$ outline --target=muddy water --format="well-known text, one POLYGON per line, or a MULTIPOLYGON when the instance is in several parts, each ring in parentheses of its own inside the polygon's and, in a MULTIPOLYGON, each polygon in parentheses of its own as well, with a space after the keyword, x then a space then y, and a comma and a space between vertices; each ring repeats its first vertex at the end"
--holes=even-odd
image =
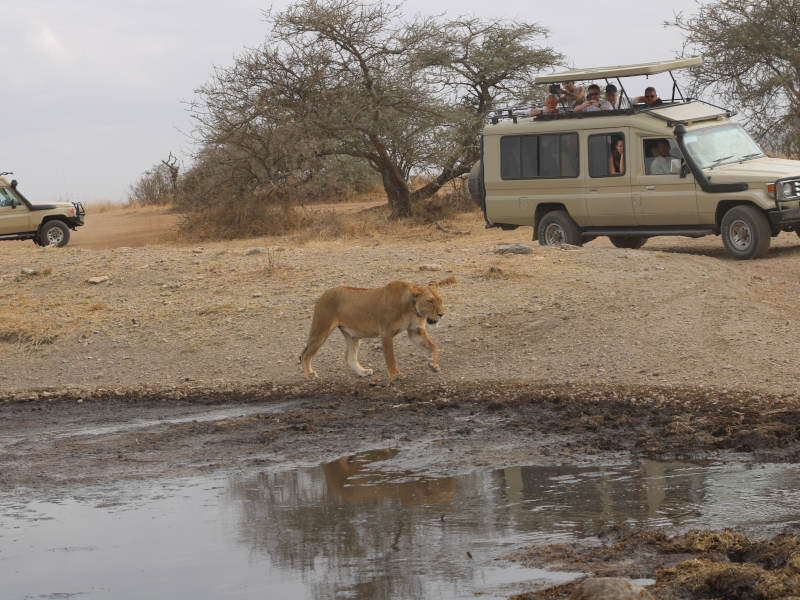
POLYGON ((795 465, 734 466, 647 462, 621 465, 582 467, 524 466, 436 478, 407 470, 412 458, 392 448, 342 458, 324 465, 303 467, 281 472, 233 473, 206 478, 32 494, 21 491, 0 494, 0 597, 5 598, 281 598, 449 598, 503 598, 523 588, 568 580, 578 574, 516 568, 496 558, 520 546, 591 537, 608 522, 661 527, 672 531, 695 527, 741 527, 751 534, 768 534, 800 525, 800 469, 795 465))

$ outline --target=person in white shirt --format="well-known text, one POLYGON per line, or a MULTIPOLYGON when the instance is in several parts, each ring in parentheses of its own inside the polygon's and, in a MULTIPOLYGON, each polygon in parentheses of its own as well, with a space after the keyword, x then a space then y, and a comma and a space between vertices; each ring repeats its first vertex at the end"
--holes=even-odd
POLYGON ((593 84, 587 87, 587 98, 583 103, 579 104, 574 107, 574 112, 589 112, 605 110, 614 110, 611 104, 605 100, 600 100, 600 86, 593 84))

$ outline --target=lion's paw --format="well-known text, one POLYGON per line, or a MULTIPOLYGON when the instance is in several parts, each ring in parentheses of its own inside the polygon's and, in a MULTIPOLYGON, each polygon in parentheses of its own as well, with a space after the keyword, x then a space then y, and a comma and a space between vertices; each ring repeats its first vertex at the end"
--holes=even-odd
POLYGON ((430 362, 431 363, 428 363, 429 368, 434 372, 440 372, 440 367, 438 364, 430 362))
POLYGON ((373 375, 373 369, 369 368, 365 368, 361 370, 360 376, 365 377, 373 375))

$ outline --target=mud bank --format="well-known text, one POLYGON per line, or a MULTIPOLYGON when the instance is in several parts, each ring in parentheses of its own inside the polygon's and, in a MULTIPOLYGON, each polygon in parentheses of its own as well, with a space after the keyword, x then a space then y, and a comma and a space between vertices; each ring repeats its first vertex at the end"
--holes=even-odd
MULTIPOLYGON (((630 531, 615 529, 604 532, 606 540, 600 548, 578 543, 549 545, 520 550, 506 557, 528 567, 569 568, 605 577, 653 578, 654 582, 647 590, 660 600, 715 598, 734 600, 758 599, 762 600, 791 599, 800 597, 800 536, 783 534, 764 540, 755 540, 735 531, 692 530, 682 535, 670 537, 662 532, 650 530, 630 531)), ((512 596, 512 600, 556 600, 570 598, 579 580, 544 590, 512 596)))
POLYGON ((234 466, 268 465, 303 460, 320 461, 384 445, 387 440, 419 448, 433 471, 451 472, 489 465, 497 467, 521 463, 554 464, 598 460, 612 456, 691 460, 711 458, 730 460, 790 462, 800 461, 800 399, 795 396, 693 388, 633 386, 539 386, 504 382, 456 385, 326 385, 312 382, 301 386, 204 389, 176 389, 128 392, 104 390, 78 394, 30 394, 5 398, 0 408, 0 483, 4 487, 99 483, 117 479, 191 475, 234 466))

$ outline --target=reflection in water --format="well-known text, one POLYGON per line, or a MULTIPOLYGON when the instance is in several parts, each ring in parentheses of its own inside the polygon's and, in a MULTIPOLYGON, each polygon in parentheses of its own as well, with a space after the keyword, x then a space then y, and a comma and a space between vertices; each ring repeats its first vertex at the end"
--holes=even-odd
POLYGON ((795 465, 766 465, 755 467, 647 462, 602 467, 522 466, 437 479, 406 470, 413 457, 391 448, 359 454, 316 467, 283 472, 138 483, 84 490, 83 497, 37 497, 29 490, 0 493, 0 586, 2 598, 49 597, 113 598, 121 600, 168 597, 198 600, 268 598, 316 599, 431 598, 505 598, 521 590, 511 582, 558 583, 576 575, 515 568, 494 560, 512 549, 594 535, 602 527, 615 522, 672 529, 742 527, 747 533, 771 534, 800 523, 800 469, 795 465))
POLYGON ((698 514, 698 506, 704 502, 703 481, 709 471, 704 467, 647 461, 635 466, 596 468, 557 467, 515 467, 452 478, 430 479, 392 468, 399 451, 388 448, 346 457, 320 467, 281 473, 264 473, 252 478, 232 479, 229 494, 240 506, 239 538, 279 567, 308 573, 321 570, 311 587, 313 597, 390 598, 459 597, 480 584, 481 571, 466 552, 488 559, 502 553, 499 549, 527 543, 543 543, 592 535, 611 520, 662 526, 681 523, 698 514))

